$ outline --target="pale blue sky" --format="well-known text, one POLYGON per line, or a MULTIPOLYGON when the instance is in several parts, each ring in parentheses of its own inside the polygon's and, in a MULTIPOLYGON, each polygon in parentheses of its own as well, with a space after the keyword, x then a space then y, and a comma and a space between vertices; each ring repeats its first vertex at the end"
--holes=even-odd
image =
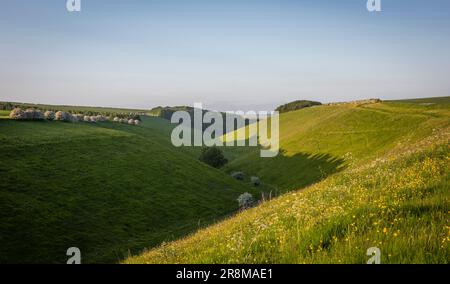
POLYGON ((202 102, 209 108, 223 110, 269 109, 279 104, 298 99, 310 99, 325 102, 375 97, 387 99, 441 96, 450 96, 450 0, 382 0, 382 13, 369 13, 366 9, 366 0, 272 0, 163 0, 159 1, 107 0, 82 0, 82 13, 67 13, 64 0, 0 0, 0 100, 44 103, 148 108, 159 105, 178 105, 202 102))

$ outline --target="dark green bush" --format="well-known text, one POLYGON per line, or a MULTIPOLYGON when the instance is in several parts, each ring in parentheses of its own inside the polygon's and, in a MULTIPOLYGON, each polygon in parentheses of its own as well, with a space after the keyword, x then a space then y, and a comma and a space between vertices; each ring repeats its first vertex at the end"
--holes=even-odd
POLYGON ((199 160, 213 167, 218 168, 219 168, 225 165, 228 161, 224 156, 222 152, 218 147, 214 146, 212 147, 204 147, 201 152, 201 154, 199 160))
POLYGON ((303 100, 300 100, 282 105, 276 108, 276 111, 278 111, 281 113, 298 110, 303 108, 310 107, 316 105, 321 105, 321 103, 319 102, 303 100))

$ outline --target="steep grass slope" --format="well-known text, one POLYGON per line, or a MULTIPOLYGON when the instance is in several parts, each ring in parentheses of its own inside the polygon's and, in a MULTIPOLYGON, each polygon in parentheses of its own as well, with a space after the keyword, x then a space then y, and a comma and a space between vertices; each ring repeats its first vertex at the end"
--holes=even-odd
POLYGON ((302 152, 309 156, 328 155, 333 159, 342 159, 343 168, 323 180, 301 190, 285 194, 279 197, 180 240, 166 244, 143 254, 128 258, 124 263, 365 263, 368 259, 366 252, 369 247, 380 247, 382 263, 449 263, 450 259, 450 140, 450 108, 443 107, 441 98, 440 104, 425 105, 414 102, 393 102, 365 105, 353 105, 349 104, 317 107, 286 114, 281 117, 281 141, 285 155, 278 160, 260 160, 252 153, 233 162, 233 167, 255 172, 286 190, 294 186, 302 186, 302 179, 308 179, 308 161, 301 159, 285 162, 302 152))
POLYGON ((384 103, 356 104, 344 104, 312 107, 280 115, 280 142, 281 154, 273 159, 260 159, 258 150, 254 149, 234 160, 226 167, 226 171, 241 170, 250 174, 259 176, 267 183, 271 184, 281 192, 300 188, 322 179, 330 174, 340 171, 350 166, 367 162, 383 155, 393 147, 400 143, 407 145, 431 134, 433 129, 442 127, 448 124, 450 104, 450 98, 439 98, 439 103, 425 105, 411 102, 407 103, 390 102, 384 103))
POLYGON ((238 206, 236 198, 245 191, 251 192, 256 196, 261 195, 257 190, 234 180, 223 172, 209 167, 169 144, 166 136, 171 127, 165 121, 155 118, 145 118, 141 127, 111 123, 22 122, 0 119, 0 241, 0 263, 10 262, 58 263, 67 261, 66 250, 70 247, 81 248, 83 262, 117 262, 130 253, 137 253, 142 249, 183 235, 234 212, 238 206))

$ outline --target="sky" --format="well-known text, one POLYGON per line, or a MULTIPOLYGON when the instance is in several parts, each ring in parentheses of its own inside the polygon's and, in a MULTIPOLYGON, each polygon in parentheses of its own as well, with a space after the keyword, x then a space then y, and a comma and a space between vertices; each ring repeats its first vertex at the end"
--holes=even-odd
POLYGON ((450 96, 450 0, 381 0, 382 11, 370 13, 366 8, 366 0, 157 0, 81 0, 82 11, 70 13, 66 10, 66 0, 0 0, 0 101, 139 108, 145 109, 161 105, 190 105, 200 101, 206 108, 218 110, 270 110, 280 104, 299 99, 333 102, 370 98, 392 99, 443 96, 450 96))

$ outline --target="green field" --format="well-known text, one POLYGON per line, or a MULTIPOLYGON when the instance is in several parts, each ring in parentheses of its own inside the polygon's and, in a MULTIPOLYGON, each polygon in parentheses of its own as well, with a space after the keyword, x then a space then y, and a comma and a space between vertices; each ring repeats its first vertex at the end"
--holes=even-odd
POLYGON ((0 110, 0 119, 4 118, 8 118, 10 111, 4 110, 0 110))
POLYGON ((130 253, 136 253, 144 248, 179 237, 235 212, 239 208, 236 199, 241 193, 248 191, 259 197, 261 190, 236 181, 223 172, 200 163, 193 155, 173 147, 168 141, 171 125, 163 119, 143 117, 143 125, 138 127, 112 123, 99 123, 29 122, 0 119, 0 178, 1 182, 0 203, 0 243, 0 263, 18 262, 59 263, 67 259, 65 252, 69 246, 79 247, 83 253, 83 262, 118 262, 130 253))
POLYGON ((280 132, 282 155, 274 159, 260 159, 256 149, 232 161, 227 167, 227 171, 239 169, 252 174, 256 174, 282 192, 300 189, 266 202, 261 205, 180 240, 162 245, 145 253, 128 258, 124 263, 363 263, 367 262, 366 250, 371 247, 381 248, 383 263, 450 263, 450 257, 450 190, 450 111, 448 98, 420 100, 366 104, 347 104, 313 107, 285 114, 280 117, 280 132))
POLYGON ((382 263, 449 263, 450 219, 449 187, 450 183, 450 97, 430 99, 316 106, 282 114, 280 118, 280 155, 273 159, 259 158, 259 148, 243 147, 222 148, 230 163, 219 171, 198 161, 199 147, 174 148, 170 142, 171 124, 165 119, 142 116, 142 126, 131 126, 109 122, 93 124, 81 123, 14 121, 7 119, 9 111, 0 111, 0 243, 0 263, 63 263, 67 260, 66 251, 69 247, 81 248, 83 263, 363 263, 367 260, 366 249, 375 246, 382 250, 382 263), (258 198, 265 192, 266 201, 252 209, 239 213, 236 199, 242 192, 249 192, 258 198), (239 182, 229 177, 231 171, 241 171, 261 178, 263 186, 255 188, 247 181, 239 182))

